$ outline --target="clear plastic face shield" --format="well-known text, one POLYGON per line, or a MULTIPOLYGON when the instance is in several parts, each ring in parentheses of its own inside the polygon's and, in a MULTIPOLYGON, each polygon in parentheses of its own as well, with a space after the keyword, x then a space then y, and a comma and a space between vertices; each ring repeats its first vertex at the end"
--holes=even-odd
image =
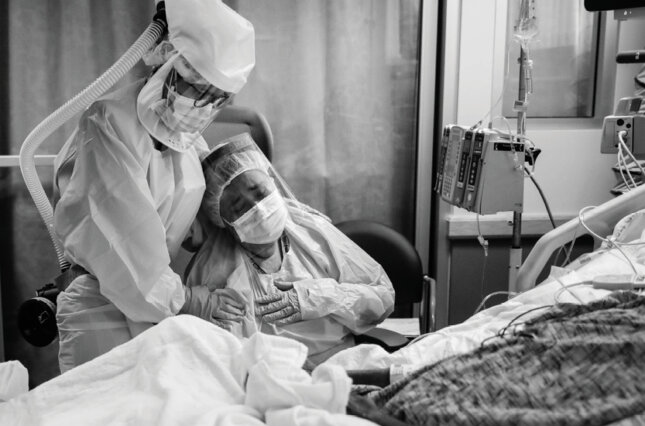
POLYGON ((137 110, 140 120, 152 136, 161 142, 178 151, 186 151, 201 134, 212 122, 219 111, 232 101, 233 93, 222 90, 211 84, 197 72, 183 56, 175 51, 163 52, 168 49, 167 45, 158 47, 148 60, 149 64, 153 65, 159 62, 165 61, 152 75, 139 94, 137 110))
POLYGON ((257 217, 265 218, 267 223, 277 222, 284 227, 283 203, 292 204, 297 202, 292 192, 249 135, 245 133, 230 138, 214 149, 201 161, 207 185, 202 205, 203 214, 217 227, 224 228, 227 222, 231 225, 237 222, 257 221, 257 217))
POLYGON ((233 94, 220 89, 211 84, 198 73, 182 55, 176 55, 173 60, 171 68, 164 83, 162 96, 165 100, 162 116, 165 122, 171 129, 191 133, 203 131, 212 121, 218 111, 230 102, 233 94))

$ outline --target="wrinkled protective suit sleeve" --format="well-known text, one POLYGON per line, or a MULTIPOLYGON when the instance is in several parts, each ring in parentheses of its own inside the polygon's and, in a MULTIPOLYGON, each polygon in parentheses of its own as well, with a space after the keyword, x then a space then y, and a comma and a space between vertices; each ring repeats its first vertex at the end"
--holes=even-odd
POLYGON ((303 320, 331 316, 356 334, 364 333, 384 320, 394 309, 394 290, 390 280, 381 266, 359 247, 330 224, 323 227, 325 240, 320 247, 328 251, 330 278, 308 279, 295 282, 294 287, 297 291, 303 320))
POLYGON ((101 293, 130 319, 139 322, 158 322, 166 317, 176 314, 184 304, 184 293, 180 277, 169 268, 170 259, 165 239, 165 229, 155 207, 141 160, 116 134, 100 106, 95 105, 85 113, 77 136, 79 140, 78 152, 71 180, 55 211, 55 229, 63 244, 67 256, 96 276, 100 284, 101 293))

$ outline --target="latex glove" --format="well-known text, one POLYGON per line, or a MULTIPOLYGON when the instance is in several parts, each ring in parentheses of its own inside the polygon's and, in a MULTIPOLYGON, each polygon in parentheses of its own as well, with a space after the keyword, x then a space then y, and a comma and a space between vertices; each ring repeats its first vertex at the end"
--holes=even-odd
POLYGON ((206 286, 185 287, 186 302, 180 312, 194 315, 212 322, 219 319, 224 320, 241 321, 245 315, 247 302, 243 295, 234 289, 230 288, 217 289, 212 291, 206 286))
POLYGON ((267 323, 272 323, 276 325, 284 325, 301 321, 302 317, 300 310, 300 306, 296 289, 292 288, 286 291, 280 291, 266 295, 256 299, 257 311, 260 315, 263 321, 267 323))
POLYGON ((232 320, 220 320, 212 318, 211 322, 221 328, 230 332, 233 332, 233 324, 238 322, 240 321, 232 320))

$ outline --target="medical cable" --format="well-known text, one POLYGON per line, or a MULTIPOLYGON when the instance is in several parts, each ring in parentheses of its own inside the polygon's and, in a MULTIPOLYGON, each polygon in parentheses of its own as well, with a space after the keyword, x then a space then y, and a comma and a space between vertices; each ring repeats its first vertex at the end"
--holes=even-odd
POLYGON ((542 309, 552 308, 555 305, 544 305, 532 308, 520 314, 515 317, 504 327, 500 331, 500 337, 504 337, 508 329, 512 326, 516 327, 524 324, 526 321, 520 323, 516 323, 517 320, 523 317, 528 314, 536 311, 542 309))
POLYGON ((516 138, 519 139, 529 142, 529 143, 531 146, 532 147, 536 147, 536 144, 528 137, 524 135, 515 135, 516 138))
MULTIPOLYGON (((566 265, 570 262, 570 258, 576 241, 577 233, 578 228, 577 227, 574 229, 574 233, 573 236, 569 245, 569 250, 568 248, 567 254, 563 262, 560 266, 562 266, 566 265)), ((562 249, 566 244, 560 247, 562 249)))
POLYGON ((569 288, 572 287, 585 284, 586 283, 577 283, 569 285, 565 285, 557 276, 553 276, 553 277, 556 281, 563 288, 561 288, 555 293, 554 297, 554 301, 559 304, 559 296, 562 292, 566 291, 570 293, 572 297, 574 297, 580 304, 584 304, 584 302, 573 293, 569 288))
POLYGON ((490 115, 492 111, 500 102, 502 100, 504 91, 502 90, 496 101, 490 108, 482 118, 473 125, 471 126, 469 130, 473 130, 477 129, 481 127, 485 119, 490 115))
POLYGON ((480 299, 483 299, 484 288, 484 284, 487 266, 488 258, 488 241, 483 237, 480 226, 480 216, 478 212, 476 215, 476 221, 477 225, 478 235, 477 239, 481 246, 483 250, 484 256, 482 269, 481 273, 480 288, 480 299))
MULTIPOLYGON (((624 246, 640 246, 645 245, 645 241, 633 242, 617 242, 608 238, 601 237, 601 236, 594 232, 581 220, 581 224, 591 235, 608 244, 610 248, 617 245, 624 246)), ((582 213, 587 211, 596 207, 597 206, 586 206, 580 210, 579 214, 579 218, 582 213)))
POLYGON ((492 297, 500 295, 508 295, 510 299, 518 294, 517 292, 503 291, 497 291, 491 293, 486 296, 478 306, 474 312, 473 315, 477 314, 478 313, 484 308, 487 301, 492 297))
POLYGON ((40 215, 44 222, 55 249, 61 270, 66 270, 70 264, 65 258, 64 251, 54 231, 53 218, 53 208, 45 192, 37 174, 34 157, 35 152, 45 139, 66 122, 85 109, 123 77, 156 42, 167 30, 162 1, 158 5, 158 12, 153 21, 126 52, 106 71, 87 87, 47 117, 31 131, 21 146, 19 162, 22 175, 27 187, 40 215))
POLYGON ((537 189, 542 199, 552 226, 553 226, 554 230, 557 226, 551 211, 550 206, 542 189, 534 177, 533 173, 525 166, 523 166, 524 170, 531 180, 537 189))
MULTIPOLYGON (((641 183, 645 176, 645 170, 640 163, 635 157, 629 148, 624 141, 624 136, 628 133, 623 130, 618 133, 619 145, 619 158, 622 156, 626 174, 627 173, 635 187, 640 186, 633 179, 632 174, 631 176, 630 168, 624 158, 624 152, 625 150, 630 158, 640 170, 641 174, 641 183)), ((622 177, 622 169, 619 169, 621 173, 622 177)))
MULTIPOLYGON (((525 150, 525 151, 529 156, 531 160, 531 172, 535 174, 536 163, 536 159, 532 150, 528 149, 530 150, 525 150)), ((524 135, 523 135, 518 134, 514 136, 519 140, 520 140, 528 142, 531 146, 531 148, 535 148, 536 144, 529 138, 524 135)))
MULTIPOLYGON (((482 269, 481 273, 480 288, 480 298, 483 298, 484 284, 487 266, 488 260, 488 247, 489 245, 488 240, 486 240, 481 231, 480 220, 480 214, 476 212, 476 221, 478 234, 477 239, 479 243, 483 250, 484 256, 482 269)), ((481 211, 481 205, 483 197, 479 199, 480 201, 479 211, 481 211)), ((482 193, 484 186, 484 180, 482 180, 482 193)))
POLYGON ((634 180, 629 170, 629 167, 626 161, 625 156, 623 150, 625 149, 622 143, 618 145, 617 162, 617 167, 622 179, 624 184, 628 191, 637 187, 638 186, 634 180), (633 188, 630 186, 625 177, 626 173, 633 185, 633 188))
MULTIPOLYGON (((494 122, 496 119, 500 119, 503 121, 507 128, 508 133, 507 133, 509 137, 511 137, 515 136, 512 131, 512 129, 509 120, 504 116, 499 115, 501 116, 496 116, 492 118, 490 124, 489 122, 489 126, 492 130, 493 126, 494 122)), ((494 130, 499 134, 504 134, 497 129, 493 129, 494 130)))
POLYGON ((626 173, 636 189, 637 185, 630 173, 624 156, 622 144, 619 144, 618 147, 617 160, 617 164, 616 166, 618 170, 624 184, 628 192, 633 189, 625 177, 626 173))
MULTIPOLYGON (((508 135, 512 147, 514 147, 513 143, 512 145, 513 137, 519 141, 524 141, 529 142, 531 148, 535 148, 536 144, 529 138, 524 135, 517 134, 513 134, 511 128, 510 123, 506 117, 502 116, 495 116, 489 123, 489 129, 500 135, 504 136, 508 135), (506 126, 508 133, 498 130, 500 129, 493 128, 494 120, 496 119, 502 119, 506 126)), ((536 163, 536 159, 534 154, 531 149, 525 149, 524 154, 530 157, 531 170, 530 168, 531 173, 535 173, 536 163)), ((513 150, 515 157, 516 167, 520 168, 519 162, 517 158, 517 151, 513 150)), ((524 169, 527 169, 526 166, 523 165, 524 169)), ((528 173, 526 177, 531 177, 528 173)))
MULTIPOLYGON (((541 198, 544 204, 549 218, 552 226, 555 228, 557 227, 549 204, 547 199, 541 187, 537 181, 534 176, 535 166, 536 162, 532 152, 530 150, 526 151, 531 158, 532 167, 530 171, 524 164, 523 167, 524 171, 531 180, 535 186, 538 191, 541 198)), ((526 141, 530 143, 532 147, 535 147, 535 143, 529 138, 523 135, 513 135, 518 139, 526 141)), ((506 117, 501 116, 495 118, 502 118, 507 125, 509 134, 511 134, 510 124, 506 118, 506 117)))
MULTIPOLYGON (((469 128, 473 130, 481 127, 482 124, 486 119, 492 112, 495 107, 500 103, 503 97, 504 93, 504 89, 502 89, 494 104, 492 105, 482 118, 469 128)), ((506 61, 506 68, 504 77, 502 81, 506 81, 510 73, 510 49, 505 50, 507 54, 506 61)))
POLYGON ((618 136, 620 144, 627 153, 633 162, 639 167, 641 174, 641 176, 645 176, 645 170, 640 163, 635 157, 629 148, 626 144, 624 140, 624 136, 628 133, 624 130, 620 132, 619 131, 618 136))
POLYGON ((485 344, 489 341, 493 339, 499 338, 503 339, 506 337, 506 333, 509 328, 514 325, 516 327, 521 325, 525 323, 514 324, 517 320, 524 316, 533 312, 541 309, 545 309, 553 307, 555 305, 544 305, 532 308, 518 315, 509 321, 509 323, 492 336, 486 338, 480 343, 480 348, 483 348, 485 344))
POLYGON ((638 271, 632 261, 622 249, 620 246, 623 245, 639 245, 644 243, 633 244, 629 243, 619 243, 611 239, 602 237, 589 228, 585 222, 583 216, 585 211, 595 208, 595 206, 586 206, 581 209, 578 215, 579 220, 581 225, 586 229, 588 233, 602 241, 608 244, 609 248, 615 247, 623 256, 627 261, 634 273, 634 279, 643 276, 638 271))
POLYGON ((576 242, 578 229, 576 226, 568 248, 568 249, 565 248, 567 244, 566 243, 561 246, 560 247, 554 258, 554 264, 557 264, 558 260, 563 249, 565 250, 566 255, 563 262, 558 265, 562 267, 566 265, 570 262, 571 255, 576 242))

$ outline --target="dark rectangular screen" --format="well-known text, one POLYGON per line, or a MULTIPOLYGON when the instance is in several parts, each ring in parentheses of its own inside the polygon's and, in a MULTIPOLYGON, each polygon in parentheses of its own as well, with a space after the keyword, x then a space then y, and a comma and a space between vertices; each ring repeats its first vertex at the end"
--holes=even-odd
POLYGON ((584 6, 586 10, 591 11, 614 10, 619 9, 627 9, 641 7, 645 7, 645 0, 584 0, 584 6))

